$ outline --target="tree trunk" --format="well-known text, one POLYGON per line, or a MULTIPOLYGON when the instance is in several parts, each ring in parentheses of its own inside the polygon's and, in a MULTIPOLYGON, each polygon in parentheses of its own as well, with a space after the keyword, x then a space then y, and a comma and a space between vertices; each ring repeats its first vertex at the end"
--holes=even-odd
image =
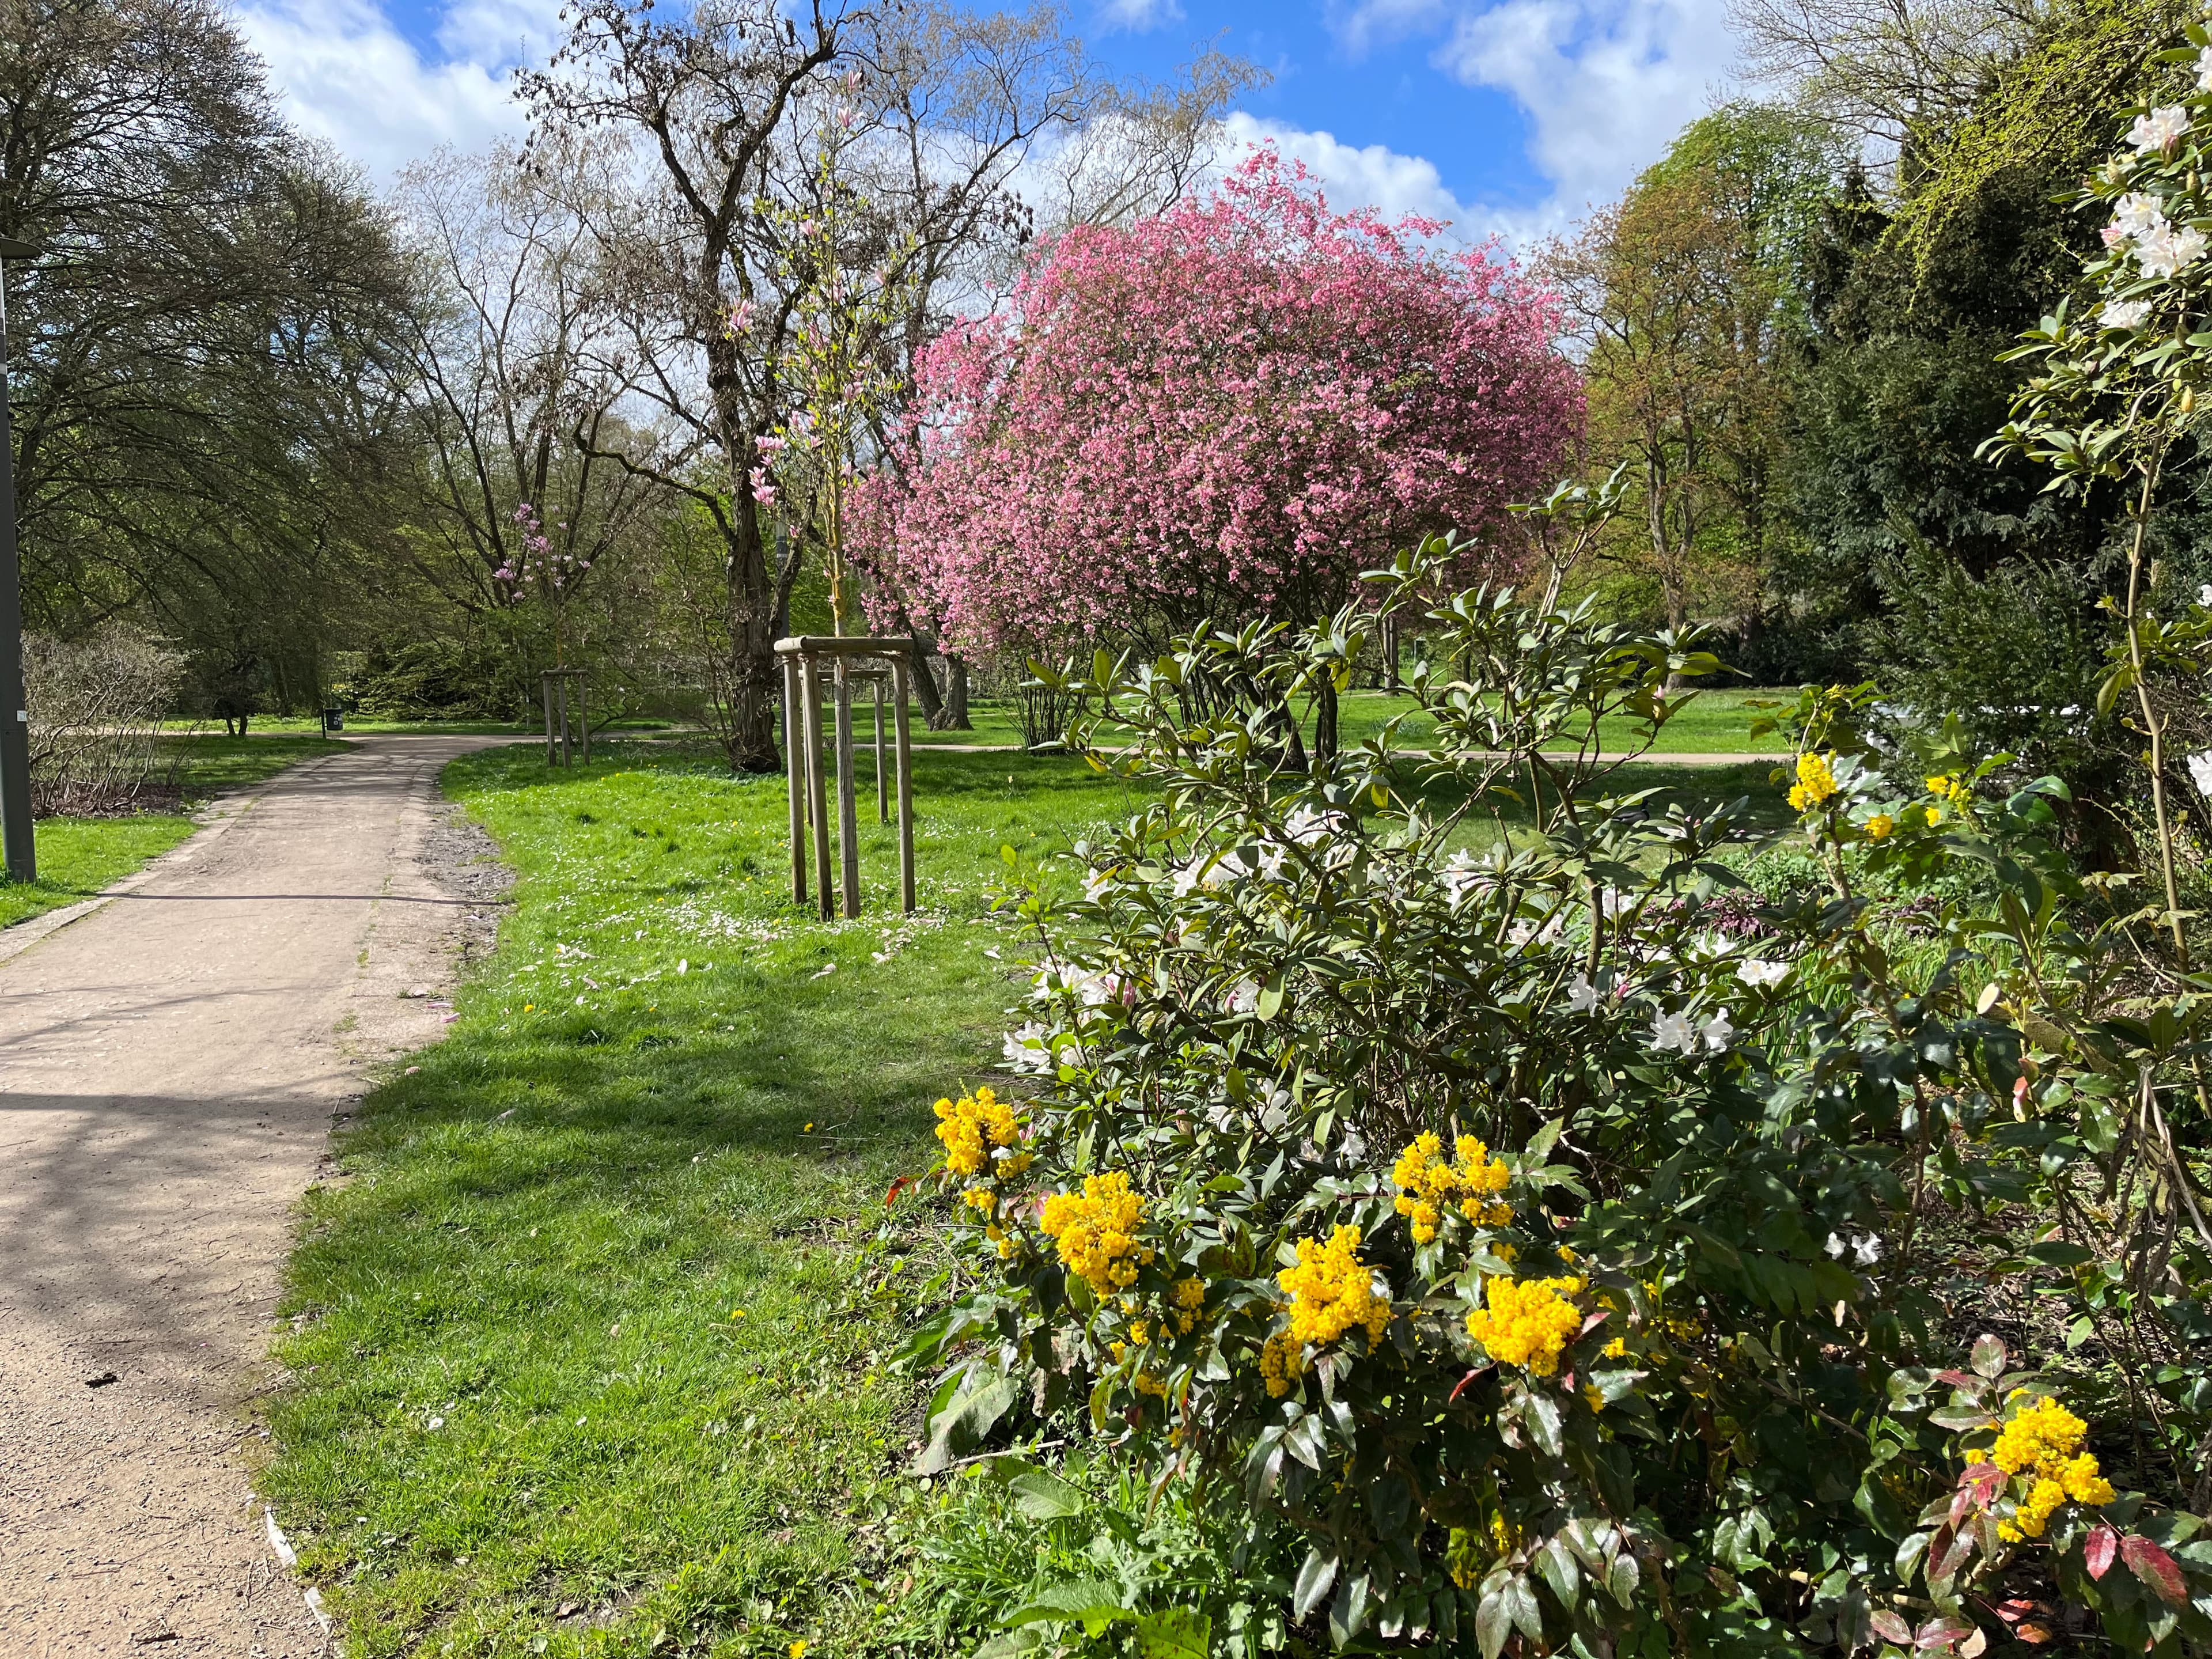
POLYGON ((1333 679, 1324 677, 1317 688, 1315 702, 1316 730, 1313 752, 1315 761, 1326 764, 1333 763, 1339 755, 1339 700, 1333 679))
POLYGON ((945 658, 948 672, 943 723, 934 729, 966 731, 973 729, 969 712, 968 666, 963 656, 948 653, 945 658))

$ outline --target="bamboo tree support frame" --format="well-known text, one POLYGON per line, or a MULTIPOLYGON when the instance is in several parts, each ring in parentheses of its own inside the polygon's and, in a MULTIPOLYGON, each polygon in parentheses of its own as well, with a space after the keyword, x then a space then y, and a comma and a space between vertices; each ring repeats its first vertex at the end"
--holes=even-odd
POLYGON ((806 902, 811 852, 817 913, 823 921, 860 915, 853 691, 856 681, 872 682, 876 783, 879 822, 889 822, 890 779, 885 763, 884 678, 890 681, 902 910, 909 915, 916 908, 908 671, 912 641, 879 636, 796 636, 779 641, 775 648, 785 666, 786 744, 794 902, 806 902), (834 754, 823 755, 822 673, 826 659, 830 678, 834 754), (838 869, 832 874, 829 775, 835 769, 838 869))
POLYGON ((566 767, 589 762, 590 732, 586 698, 586 672, 579 667, 541 671, 541 690, 546 734, 546 764, 566 767), (571 720, 569 688, 572 681, 574 688, 574 716, 571 720))

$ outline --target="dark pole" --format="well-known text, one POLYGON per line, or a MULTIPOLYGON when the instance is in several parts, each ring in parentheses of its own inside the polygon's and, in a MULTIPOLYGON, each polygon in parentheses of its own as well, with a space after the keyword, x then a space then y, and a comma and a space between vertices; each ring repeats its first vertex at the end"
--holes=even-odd
POLYGON ((21 574, 16 538, 16 513, 12 468, 12 435, 7 387, 4 282, 4 262, 33 258, 34 247, 0 236, 0 838, 8 878, 26 884, 36 880, 36 860, 29 797, 27 714, 22 678, 21 574))

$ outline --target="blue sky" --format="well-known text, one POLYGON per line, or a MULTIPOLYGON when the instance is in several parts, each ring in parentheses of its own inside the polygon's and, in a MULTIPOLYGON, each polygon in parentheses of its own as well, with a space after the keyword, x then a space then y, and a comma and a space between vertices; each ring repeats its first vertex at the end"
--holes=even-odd
MULTIPOLYGON (((1273 80, 1243 100, 1230 128, 1239 140, 1272 140, 1319 173, 1334 200, 1450 218, 1465 235, 1498 232, 1516 242, 1558 228, 1615 192, 1724 89, 1733 56, 1723 0, 1075 0, 1070 24, 1113 67, 1161 77, 1211 40, 1271 70, 1273 80)), ((248 38, 267 60, 295 122, 355 157, 378 179, 444 142, 471 147, 520 126, 507 88, 515 63, 542 53, 556 34, 558 0, 240 0, 236 12, 248 38)))

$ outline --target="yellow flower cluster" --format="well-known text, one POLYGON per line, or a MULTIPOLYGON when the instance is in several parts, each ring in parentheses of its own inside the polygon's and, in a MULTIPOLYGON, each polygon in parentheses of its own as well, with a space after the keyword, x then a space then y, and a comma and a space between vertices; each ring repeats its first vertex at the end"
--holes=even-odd
POLYGON ((1509 1175, 1504 1164, 1491 1158, 1486 1144, 1474 1136, 1461 1135, 1456 1142, 1457 1165, 1443 1158, 1440 1137, 1432 1133, 1423 1133, 1399 1155, 1392 1176, 1401 1192, 1395 1203, 1397 1212, 1410 1218, 1410 1230, 1415 1243, 1425 1244, 1435 1239, 1443 1209, 1455 1201, 1466 1218, 1479 1224, 1504 1225, 1513 1218, 1510 1207, 1495 1199, 1508 1185, 1509 1175))
POLYGON ((1584 1289, 1584 1279, 1572 1277, 1518 1280, 1493 1277, 1485 1280, 1486 1306, 1469 1312, 1467 1330, 1497 1362, 1520 1366, 1540 1376, 1555 1374, 1562 1350, 1581 1329, 1583 1316, 1567 1298, 1584 1289))
POLYGON ((1869 818, 1865 827, 1869 838, 1878 841, 1887 838, 1895 830, 1896 821, 1893 816, 1887 813, 1877 812, 1869 818))
POLYGON ((1291 1298, 1289 1334, 1296 1341, 1324 1344, 1337 1340, 1355 1326, 1364 1325, 1372 1341, 1379 1340, 1391 1316, 1388 1298, 1375 1295, 1372 1271, 1358 1258, 1362 1233, 1358 1226, 1339 1225, 1326 1245, 1310 1238, 1297 1242, 1297 1265, 1278 1272, 1278 1283, 1291 1298))
POLYGON ((1304 1346, 1333 1342, 1358 1325, 1366 1328, 1370 1342, 1379 1340, 1392 1316, 1387 1297, 1376 1295, 1372 1271, 1358 1258, 1362 1233, 1358 1227, 1340 1225, 1326 1245, 1313 1238, 1297 1241, 1297 1265, 1278 1272, 1278 1282, 1290 1298, 1288 1328, 1270 1337, 1262 1350, 1259 1366, 1268 1394, 1274 1398, 1286 1395, 1304 1370, 1304 1346))
POLYGON ((939 1122, 935 1133, 945 1149, 946 1167, 957 1174, 970 1176, 988 1174, 994 1178, 1019 1175, 1033 1160, 1033 1153, 1021 1152, 994 1158, 994 1149, 1011 1147, 1019 1140, 1022 1133, 1010 1103, 1000 1100, 988 1085, 957 1100, 940 1099, 933 1108, 939 1122))
POLYGON ((1139 1248, 1134 1235, 1144 1214, 1144 1200, 1131 1190, 1126 1172, 1114 1171, 1085 1178, 1083 1193, 1055 1192, 1046 1200, 1038 1224, 1042 1232, 1056 1240, 1059 1258, 1102 1296, 1134 1283, 1139 1263, 1151 1261, 1152 1251, 1139 1248))
POLYGON ((1193 1277, 1177 1280, 1173 1289, 1176 1310, 1175 1316, 1179 1334, 1187 1334, 1193 1328, 1203 1309, 1206 1286, 1202 1279, 1193 1277))
POLYGON ((2008 1474, 2020 1478, 2028 1488, 2012 1520, 2000 1523, 2000 1535, 2007 1541, 2042 1536, 2054 1511, 2066 1501, 2100 1505, 2114 1500, 2114 1487, 2101 1475, 2096 1457, 2083 1449, 2087 1425, 2055 1399, 2036 1398, 2003 1425, 1990 1460, 2008 1474))
POLYGON ((1832 769, 1833 750, 1825 754, 1802 753, 1796 763, 1797 781, 1790 788, 1788 799, 1792 808, 1802 811, 1826 800, 1837 793, 1838 786, 1832 769))
POLYGON ((1927 777, 1924 781, 1929 793, 1936 799, 1961 804, 1968 796, 1970 790, 1968 784, 1963 780, 1949 775, 1927 777))

